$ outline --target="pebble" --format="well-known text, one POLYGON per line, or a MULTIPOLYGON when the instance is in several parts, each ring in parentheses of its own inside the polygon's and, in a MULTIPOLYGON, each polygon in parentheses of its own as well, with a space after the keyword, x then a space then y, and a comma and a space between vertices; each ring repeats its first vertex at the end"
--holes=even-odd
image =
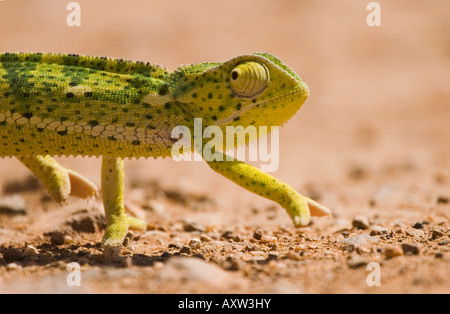
POLYGON ((189 254, 191 253, 191 247, 185 245, 180 249, 180 253, 189 254))
POLYGON ((358 229, 360 229, 364 230, 369 228, 370 226, 370 224, 368 218, 364 216, 357 216, 353 219, 352 224, 352 226, 358 229))
POLYGON ((233 232, 230 230, 226 230, 228 231, 223 232, 221 236, 222 237, 228 240, 229 239, 233 239, 234 237, 233 232))
POLYGON ((56 245, 64 245, 65 243, 65 238, 63 234, 58 232, 56 233, 52 233, 50 239, 51 244, 56 245))
POLYGON ((7 262, 18 261, 22 261, 24 258, 23 253, 20 249, 14 248, 7 248, 3 253, 3 257, 7 262))
POLYGON ((419 245, 408 243, 402 243, 401 245, 403 252, 405 255, 410 254, 417 255, 420 253, 420 249, 421 249, 419 245))
POLYGON ((377 242, 378 238, 371 236, 363 234, 359 235, 358 235, 347 238, 341 241, 342 247, 343 249, 348 251, 352 251, 356 249, 361 246, 366 245, 377 242))
POLYGON ((200 237, 200 240, 204 242, 211 242, 212 240, 212 238, 204 234, 203 233, 200 237))
POLYGON ((437 244, 440 246, 444 246, 450 244, 450 240, 443 240, 445 241, 441 241, 437 244))
POLYGON ((25 202, 23 198, 19 195, 12 195, 14 196, 6 197, 0 200, 0 214, 17 215, 26 215, 26 211, 25 202))
POLYGON ((206 230, 204 226, 196 222, 189 222, 187 221, 183 223, 183 230, 187 232, 199 231, 200 232, 205 232, 205 230, 206 230))
POLYGON ((415 229, 423 229, 423 223, 419 222, 418 222, 414 224, 413 227, 415 229))
POLYGON ((262 231, 258 230, 254 232, 253 237, 254 238, 257 240, 261 240, 262 235, 263 235, 262 231))
POLYGON ((444 233, 438 230, 431 230, 431 237, 433 240, 444 236, 444 233))
POLYGON ((403 254, 403 248, 397 245, 396 246, 392 246, 385 249, 385 257, 389 259, 395 257, 404 255, 403 254))
POLYGON ((440 204, 448 204, 450 201, 448 197, 443 196, 439 196, 437 200, 437 203, 440 204))
POLYGON ((29 257, 38 255, 39 253, 38 251, 34 246, 28 245, 25 250, 23 254, 24 257, 29 257))
POLYGON ((380 226, 377 226, 373 227, 370 233, 370 236, 383 235, 387 235, 388 233, 387 229, 384 228, 380 226))
POLYGON ((361 257, 357 255, 353 255, 347 260, 347 264, 349 267, 350 268, 354 269, 362 267, 367 265, 368 263, 367 259, 361 257))
POLYGON ((11 264, 7 264, 6 267, 7 270, 10 271, 16 270, 20 268, 20 266, 15 263, 9 263, 11 264))
POLYGON ((201 241, 199 239, 195 238, 193 239, 189 242, 189 244, 190 248, 194 250, 199 249, 201 246, 201 241))
POLYGON ((277 238, 273 236, 262 235, 260 241, 263 243, 277 243, 277 238))
POLYGON ((424 231, 417 229, 410 229, 406 231, 406 235, 412 237, 417 238, 421 238, 425 236, 425 235, 424 231))

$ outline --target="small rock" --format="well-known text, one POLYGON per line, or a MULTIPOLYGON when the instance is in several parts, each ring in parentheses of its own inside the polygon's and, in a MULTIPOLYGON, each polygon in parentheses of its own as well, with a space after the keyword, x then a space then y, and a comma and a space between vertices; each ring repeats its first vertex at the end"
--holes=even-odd
POLYGON ((23 198, 19 195, 12 195, 14 196, 6 197, 0 200, 0 214, 13 215, 26 215, 26 211, 25 202, 23 198))
POLYGON ((401 245, 403 252, 405 255, 410 254, 417 255, 420 253, 420 249, 421 249, 419 245, 408 243, 402 243, 401 245))
POLYGON ((418 222, 414 224, 413 227, 415 229, 423 229, 423 224, 422 222, 418 222))
POLYGON ((51 244, 58 246, 59 245, 64 245, 65 243, 65 238, 63 234, 58 232, 56 233, 52 233, 50 239, 51 244))
POLYGON ((241 269, 241 266, 239 260, 236 260, 238 259, 232 257, 228 257, 226 261, 222 265, 224 269, 231 271, 237 271, 241 269))
POLYGON ((194 250, 199 249, 201 246, 201 241, 199 239, 195 238, 193 239, 189 242, 189 244, 190 248, 194 250))
POLYGON ((436 239, 444 236, 444 233, 438 230, 431 230, 431 239, 435 240, 436 239))
POLYGON ((14 248, 7 248, 3 253, 3 258, 8 262, 18 261, 22 261, 24 258, 23 253, 20 249, 14 248))
POLYGON ((200 232, 205 232, 205 230, 206 230, 204 226, 198 223, 194 222, 184 222, 183 225, 183 230, 187 232, 199 231, 200 232))
POLYGON ((168 246, 168 248, 176 248, 178 249, 182 247, 183 245, 180 243, 170 243, 168 246))
POLYGON ((226 231, 222 233, 221 237, 225 238, 225 239, 229 240, 234 238, 233 232, 230 230, 226 230, 226 231))
POLYGON ((191 248, 188 246, 184 245, 180 250, 180 253, 189 254, 191 253, 191 248))
POLYGON ((353 227, 364 230, 369 228, 370 226, 370 224, 368 218, 364 216, 357 216, 353 219, 352 223, 353 227))
POLYGON ((273 236, 262 235, 260 241, 263 243, 277 243, 277 238, 273 236))
POLYGON ((253 237, 254 238, 257 240, 261 240, 261 238, 263 234, 263 232, 259 230, 258 230, 254 232, 253 237))
POLYGON ((95 213, 91 211, 86 209, 87 210, 82 210, 74 215, 75 217, 72 218, 65 223, 66 225, 71 227, 73 231, 88 233, 94 233, 104 228, 104 216, 100 213, 95 213))
POLYGON ((417 238, 421 238, 425 236, 425 234, 423 230, 415 229, 410 229, 406 231, 406 235, 410 237, 417 238))
POLYGON ((212 240, 212 238, 204 234, 203 233, 200 237, 200 240, 204 242, 211 242, 212 240))
POLYGON ((396 246, 392 246, 385 249, 385 257, 389 259, 395 257, 404 255, 403 254, 403 248, 397 245, 396 246))
POLYGON ((7 264, 6 267, 7 270, 10 271, 16 270, 20 268, 20 266, 15 263, 9 263, 11 264, 7 264))
POLYGON ((448 204, 450 201, 448 197, 443 196, 439 196, 437 200, 437 203, 440 204, 448 204))
POLYGON ((25 250, 23 254, 24 257, 29 257, 38 255, 39 253, 38 251, 34 246, 28 245, 25 250))
POLYGON ((350 268, 354 269, 366 266, 368 263, 367 259, 361 257, 357 255, 353 255, 347 260, 347 264, 349 267, 350 268))
POLYGON ((443 240, 445 241, 441 241, 437 244, 440 246, 444 246, 450 244, 450 240, 443 240))
POLYGON ((342 247, 343 249, 348 251, 352 251, 356 249, 361 246, 368 245, 372 243, 378 242, 378 238, 371 236, 363 234, 359 235, 347 238, 341 241, 342 247))
POLYGON ((388 233, 387 229, 384 228, 380 226, 377 226, 373 227, 370 233, 370 236, 383 235, 387 235, 388 233))

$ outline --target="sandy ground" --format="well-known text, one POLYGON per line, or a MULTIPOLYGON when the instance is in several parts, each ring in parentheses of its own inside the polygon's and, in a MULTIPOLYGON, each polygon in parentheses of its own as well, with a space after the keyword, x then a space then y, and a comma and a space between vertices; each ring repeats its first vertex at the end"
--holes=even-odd
MULTIPOLYGON (((262 0, 232 1, 188 0, 115 2, 109 1, 78 1, 82 9, 82 27, 66 26, 66 0, 6 1, 0 3, 1 51, 32 51, 78 53, 109 56, 154 62, 174 70, 178 65, 207 61, 224 61, 236 55, 257 51, 268 51, 278 56, 300 74, 310 87, 311 95, 300 112, 280 131, 280 168, 274 175, 333 210, 334 219, 318 218, 307 228, 295 229, 283 209, 240 188, 216 174, 203 162, 175 162, 169 159, 127 161, 126 201, 135 214, 148 222, 151 231, 131 234, 129 246, 118 259, 105 260, 100 245, 104 225, 100 198, 88 202, 72 198, 67 206, 61 207, 53 202, 39 184, 15 159, 0 161, 0 292, 123 293, 173 293, 196 292, 229 293, 450 293, 450 91, 447 84, 450 71, 450 2, 442 0, 426 3, 409 0, 381 1, 381 27, 369 27, 366 23, 368 1, 353 0, 337 1, 274 1, 262 0), (81 264, 81 287, 67 286, 67 265, 72 262, 81 264), (373 280, 379 274, 380 286, 368 285, 373 280)), ((61 163, 80 172, 98 184, 100 160, 60 158, 61 163)))

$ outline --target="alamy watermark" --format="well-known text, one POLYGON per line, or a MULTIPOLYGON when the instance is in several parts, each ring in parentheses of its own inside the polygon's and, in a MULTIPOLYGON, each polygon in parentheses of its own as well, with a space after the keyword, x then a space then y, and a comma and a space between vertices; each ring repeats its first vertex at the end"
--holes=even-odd
POLYGON ((209 162, 214 161, 231 161, 235 159, 231 151, 236 147, 236 158, 239 160, 246 160, 246 142, 252 142, 253 144, 248 146, 248 161, 261 161, 261 170, 267 172, 273 172, 277 170, 279 165, 279 131, 277 126, 260 126, 257 128, 252 125, 246 127, 240 126, 225 126, 225 136, 221 127, 213 125, 203 129, 202 122, 202 118, 194 118, 194 143, 195 151, 200 155, 194 154, 194 159, 191 154, 192 148, 192 137, 191 130, 186 126, 176 126, 171 133, 171 137, 177 140, 172 147, 171 154, 174 161, 201 161, 203 159, 209 162))

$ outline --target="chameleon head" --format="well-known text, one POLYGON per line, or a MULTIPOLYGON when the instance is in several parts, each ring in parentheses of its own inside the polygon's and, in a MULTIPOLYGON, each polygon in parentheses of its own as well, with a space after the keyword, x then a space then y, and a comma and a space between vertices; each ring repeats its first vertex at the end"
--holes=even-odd
POLYGON ((170 76, 169 89, 172 96, 176 101, 187 104, 193 115, 202 118, 204 126, 215 125, 223 129, 227 126, 241 126, 245 128, 252 125, 256 127, 263 126, 269 127, 269 132, 271 126, 280 126, 291 118, 299 109, 308 96, 309 91, 307 86, 297 74, 276 57, 267 53, 257 53, 236 57, 224 63, 205 63, 180 67, 170 76))

